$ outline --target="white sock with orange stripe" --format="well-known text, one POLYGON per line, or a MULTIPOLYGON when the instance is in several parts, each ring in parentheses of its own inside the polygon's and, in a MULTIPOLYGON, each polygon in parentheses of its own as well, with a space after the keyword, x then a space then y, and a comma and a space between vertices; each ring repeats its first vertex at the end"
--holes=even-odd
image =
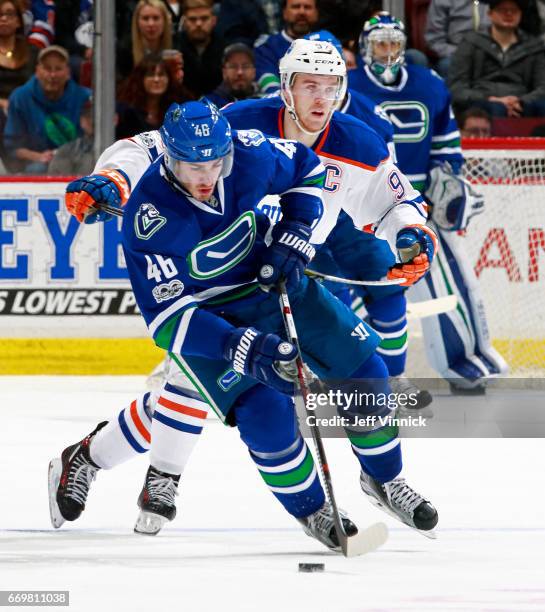
POLYGON ((98 432, 91 442, 90 451, 91 459, 99 466, 105 469, 110 469, 136 456, 149 450, 151 439, 151 411, 149 405, 150 393, 146 393, 132 402, 130 406, 121 411, 116 419, 111 420, 105 427, 98 432))
POLYGON ((190 397, 187 393, 170 384, 166 383, 154 407, 151 429, 152 444, 150 462, 152 466, 161 471, 171 474, 181 474, 202 431, 210 407, 201 399, 190 397))

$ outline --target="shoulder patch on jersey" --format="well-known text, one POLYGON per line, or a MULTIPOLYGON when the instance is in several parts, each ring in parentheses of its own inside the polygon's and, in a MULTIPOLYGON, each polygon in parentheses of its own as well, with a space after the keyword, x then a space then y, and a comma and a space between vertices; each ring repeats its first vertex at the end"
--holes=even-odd
POLYGON ((220 275, 234 267, 252 250, 256 237, 256 220, 254 211, 247 211, 235 220, 229 227, 219 234, 201 242, 188 254, 187 259, 191 277, 202 280, 212 278, 220 275))
POLYGON ((144 132, 139 134, 135 137, 140 140, 142 144, 148 148, 152 148, 156 145, 154 137, 153 137, 151 132, 144 132))
POLYGON ((157 231, 167 223, 167 219, 159 214, 158 210, 150 203, 144 203, 140 205, 139 209, 134 218, 134 226, 137 237, 143 240, 147 240, 153 236, 157 231))
POLYGON ((237 135, 238 139, 246 146, 258 146, 265 141, 265 137, 262 132, 256 129, 252 129, 248 130, 238 130, 237 135))

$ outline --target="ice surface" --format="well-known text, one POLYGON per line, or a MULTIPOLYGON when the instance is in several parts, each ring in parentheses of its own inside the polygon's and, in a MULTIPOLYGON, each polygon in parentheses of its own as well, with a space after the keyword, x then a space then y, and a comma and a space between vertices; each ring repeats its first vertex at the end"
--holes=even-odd
POLYGON ((177 518, 155 538, 134 535, 132 529, 137 512, 136 501, 147 467, 146 456, 97 476, 83 518, 56 531, 50 527, 47 496, 47 468, 49 459, 87 433, 102 419, 112 417, 145 387, 143 377, 1 377, 0 382, 1 441, 0 446, 0 589, 69 589, 71 611, 155 610, 206 611, 372 611, 376 610, 545 611, 545 580, 544 443, 538 439, 409 439, 404 441, 405 475, 412 486, 430 498, 440 512, 439 539, 431 542, 372 507, 358 488, 358 466, 345 440, 325 440, 339 502, 361 526, 383 519, 392 529, 387 544, 376 553, 349 560, 334 554, 303 534, 264 486, 236 433, 211 419, 181 481, 177 518), (323 574, 298 573, 298 562, 326 563, 323 574))

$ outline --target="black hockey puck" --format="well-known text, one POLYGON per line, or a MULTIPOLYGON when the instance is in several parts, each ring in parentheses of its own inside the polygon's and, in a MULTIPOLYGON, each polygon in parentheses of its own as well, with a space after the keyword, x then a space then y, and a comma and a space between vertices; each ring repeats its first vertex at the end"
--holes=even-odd
POLYGON ((298 568, 300 572, 304 572, 308 573, 324 571, 325 567, 325 563, 299 563, 298 568))

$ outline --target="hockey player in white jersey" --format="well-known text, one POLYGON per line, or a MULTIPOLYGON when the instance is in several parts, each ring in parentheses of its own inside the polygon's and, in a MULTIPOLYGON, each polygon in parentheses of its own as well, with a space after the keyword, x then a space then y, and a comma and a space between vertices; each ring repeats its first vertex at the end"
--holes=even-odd
POLYGON ((491 345, 477 279, 467 260, 462 233, 472 216, 483 212, 483 200, 460 175, 463 160, 460 144, 460 135, 451 109, 449 92, 442 79, 428 68, 404 63, 405 36, 403 24, 384 11, 366 22, 360 37, 360 56, 357 69, 349 73, 349 85, 369 97, 382 107, 392 120, 398 164, 414 186, 425 194, 432 207, 432 224, 440 238, 442 247, 427 277, 409 290, 412 300, 421 301, 455 294, 459 300, 456 310, 422 319, 426 351, 431 365, 448 380, 454 393, 483 393, 489 379, 507 373, 507 364, 491 345))
MULTIPOLYGON (((386 147, 361 123, 348 117, 331 122, 331 112, 334 104, 342 99, 345 81, 344 62, 332 52, 329 45, 318 44, 321 54, 317 59, 334 58, 333 66, 340 74, 328 72, 325 80, 333 78, 333 86, 326 84, 326 89, 335 96, 327 98, 320 112, 309 116, 316 134, 326 130, 324 138, 319 139, 323 156, 333 160, 335 156, 335 143, 341 143, 344 148, 337 156, 347 160, 348 185, 354 193, 352 199, 345 205, 358 227, 374 226, 390 241, 394 249, 404 248, 398 242, 396 225, 413 226, 426 241, 433 238, 422 225, 425 219, 419 194, 411 189, 407 181, 389 161, 386 147), (375 206, 385 206, 384 210, 389 210, 387 217, 375 226, 373 219, 377 219, 375 206), (369 139, 370 145, 368 152, 361 153, 361 138, 369 139), (391 230, 384 223, 385 219, 392 223, 391 230), (389 180, 395 174, 395 188, 389 180)), ((157 400, 151 406, 149 396, 145 396, 120 413, 117 422, 113 422, 94 436, 93 445, 96 457, 100 455, 102 467, 111 467, 149 448, 150 428, 154 411, 161 412, 162 408, 177 405, 179 413, 187 415, 186 425, 192 425, 191 437, 183 452, 179 448, 168 449, 178 467, 177 473, 182 472, 190 449, 204 423, 206 404, 188 393, 182 384, 167 383, 157 400)), ((415 512, 425 501, 400 478, 388 485, 378 482, 362 472, 362 488, 382 507, 404 522, 414 527, 415 512)), ((91 202, 101 203, 110 193, 111 182, 102 174, 98 173, 70 184, 67 196, 67 207, 82 220, 98 213, 91 202)), ((131 149, 140 163, 148 164, 147 157, 157 142, 148 134, 146 143, 140 138, 128 143, 119 143, 99 162, 109 167, 110 171, 118 170, 112 154, 131 149)), ((416 255, 416 260, 397 264, 395 273, 414 281, 421 277, 428 268, 427 258, 416 255)), ((326 219, 317 235, 326 236, 343 204, 330 197, 325 208, 335 217, 326 219)), ((324 94, 319 75, 325 66, 319 62, 309 64, 309 71, 305 71, 306 61, 302 61, 300 73, 318 72, 318 98, 324 94)), ((355 437, 351 442, 355 453, 361 457, 375 456, 377 451, 360 447, 355 437)), ((393 438, 380 446, 385 453, 397 448, 399 441, 393 438)), ((132 169, 124 168, 125 180, 135 177, 133 162, 132 169)), ((122 193, 118 189, 117 199, 111 197, 110 204, 121 205, 122 193)), ((303 60, 309 58, 307 41, 297 41, 305 46, 303 60)), ((296 115, 297 121, 290 118, 294 126, 306 117, 296 115)), ((430 247, 433 252, 433 242, 429 242, 430 247)))

